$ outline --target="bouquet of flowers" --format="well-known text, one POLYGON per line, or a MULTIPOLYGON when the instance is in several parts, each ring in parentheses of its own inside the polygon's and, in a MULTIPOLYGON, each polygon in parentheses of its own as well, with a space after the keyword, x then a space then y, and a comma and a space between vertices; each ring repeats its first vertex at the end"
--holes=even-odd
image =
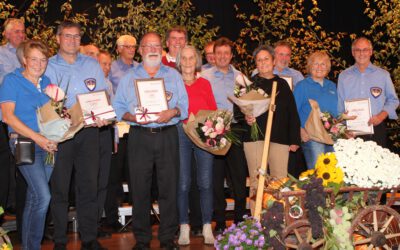
POLYGON ((347 127, 344 123, 344 120, 342 115, 341 114, 338 118, 334 118, 329 112, 320 112, 320 117, 324 127, 333 140, 335 141, 338 139, 345 139, 349 138, 349 135, 347 131, 347 127))
POLYGON ((309 135, 311 140, 330 145, 333 145, 336 140, 340 138, 348 138, 352 136, 348 133, 346 125, 344 125, 344 120, 353 118, 342 114, 336 119, 328 112, 321 112, 318 104, 315 100, 309 99, 309 102, 311 107, 311 111, 305 125, 305 129, 309 135))
POLYGON ((239 141, 235 134, 231 130, 230 126, 232 119, 232 113, 228 111, 222 110, 213 111, 205 110, 201 110, 195 115, 191 114, 186 125, 185 123, 183 126, 185 132, 192 141, 199 147, 213 154, 218 155, 225 155, 229 149, 232 143, 238 143, 239 141))
MULTIPOLYGON (((66 96, 69 84, 68 84, 65 93, 57 84, 49 84, 44 91, 51 99, 48 103, 37 109, 38 124, 41 134, 47 138, 58 143, 72 138, 83 126, 83 120, 79 104, 75 104, 71 109, 67 110, 65 106, 66 96)), ((45 163, 50 165, 54 165, 55 161, 54 153, 48 153, 46 158, 45 163)))
POLYGON ((399 155, 391 152, 387 149, 383 148, 372 141, 364 141, 359 138, 355 139, 347 139, 349 140, 339 139, 334 145, 335 153, 339 167, 344 171, 344 182, 348 184, 354 184, 360 187, 364 187, 368 188, 372 187, 389 188, 398 186, 400 182, 400 159, 399 155))
MULTIPOLYGON (((1 226, 0 229, 0 250, 12 250, 13 248, 13 247, 9 238, 7 235, 7 233, 1 226)), ((0 214, 1 216, 4 212, 3 208, 1 206, 0 208, 0 214)))
MULTIPOLYGON (((255 117, 257 117, 264 113, 268 110, 270 99, 263 89, 254 87, 254 86, 244 75, 239 75, 236 80, 236 85, 234 91, 234 95, 227 97, 238 106, 243 114, 255 117)), ((259 136, 259 133, 263 134, 256 122, 251 125, 251 139, 254 141, 258 140, 259 136)))
POLYGON ((252 250, 267 249, 267 245, 265 239, 262 226, 258 221, 250 217, 244 217, 244 221, 237 224, 233 224, 223 232, 223 234, 217 236, 214 246, 217 250, 238 249, 247 249, 252 250))

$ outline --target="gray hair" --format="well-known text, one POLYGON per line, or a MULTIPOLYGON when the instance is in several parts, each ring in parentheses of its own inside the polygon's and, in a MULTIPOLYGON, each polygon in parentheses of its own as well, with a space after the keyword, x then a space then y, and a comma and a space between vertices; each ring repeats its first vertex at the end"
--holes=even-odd
POLYGON ((25 25, 23 19, 15 18, 8 18, 5 22, 3 26, 4 26, 4 29, 3 34, 7 31, 11 29, 15 24, 20 24, 25 25))
POLYGON ((182 51, 185 49, 189 49, 193 51, 195 55, 196 59, 196 63, 195 70, 196 72, 200 72, 201 71, 202 61, 201 55, 200 53, 194 46, 190 45, 185 45, 178 53, 176 59, 176 67, 179 72, 183 72, 181 70, 181 59, 182 51))
POLYGON ((367 42, 370 46, 370 49, 373 49, 373 47, 372 43, 368 38, 364 37, 360 37, 356 39, 352 42, 351 47, 352 51, 353 50, 355 46, 358 42, 363 40, 367 42))
POLYGON ((124 45, 124 43, 129 40, 130 40, 134 41, 134 45, 138 45, 137 44, 136 38, 130 35, 121 35, 117 40, 116 42, 117 46, 124 45))
POLYGON ((262 45, 258 47, 254 50, 252 56, 253 54, 253 59, 255 60, 257 55, 258 55, 259 52, 263 51, 267 51, 272 57, 273 60, 275 57, 275 52, 273 47, 268 45, 262 45))

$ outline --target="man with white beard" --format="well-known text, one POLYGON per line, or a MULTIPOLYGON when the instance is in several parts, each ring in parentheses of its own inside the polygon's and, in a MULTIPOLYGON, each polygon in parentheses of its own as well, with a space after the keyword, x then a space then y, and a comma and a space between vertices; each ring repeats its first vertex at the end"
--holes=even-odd
POLYGON ((176 70, 161 63, 162 48, 160 35, 154 32, 150 32, 144 35, 140 43, 139 51, 144 61, 129 71, 121 80, 117 90, 113 104, 118 120, 124 120, 131 125, 128 138, 128 160, 132 190, 133 210, 132 214, 135 221, 132 225, 136 241, 135 249, 150 249, 150 242, 152 238, 149 209, 151 205, 151 197, 150 193, 152 180, 153 170, 157 171, 157 181, 159 189, 159 195, 158 199, 161 220, 158 235, 162 249, 179 249, 174 242, 174 236, 178 227, 177 210, 177 185, 179 165, 178 137, 176 124, 187 118, 188 100, 183 81, 180 75, 176 70), (158 113, 158 119, 153 122, 139 122, 136 118, 135 108, 139 106, 134 81, 152 78, 162 78, 164 82, 166 98, 168 103, 168 109, 158 113))

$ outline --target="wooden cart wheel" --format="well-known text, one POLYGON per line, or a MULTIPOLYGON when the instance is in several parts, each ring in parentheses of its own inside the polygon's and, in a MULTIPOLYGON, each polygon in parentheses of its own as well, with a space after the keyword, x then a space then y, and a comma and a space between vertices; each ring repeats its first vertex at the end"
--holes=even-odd
POLYGON ((307 220, 299 220, 294 222, 284 229, 282 233, 282 239, 287 249, 309 250, 322 248, 325 242, 324 238, 312 240, 312 235, 310 222, 307 220))
POLYGON ((390 207, 382 205, 372 205, 374 206, 369 206, 359 212, 353 220, 350 233, 356 250, 367 249, 369 250, 374 249, 390 249, 400 246, 400 214, 390 207))

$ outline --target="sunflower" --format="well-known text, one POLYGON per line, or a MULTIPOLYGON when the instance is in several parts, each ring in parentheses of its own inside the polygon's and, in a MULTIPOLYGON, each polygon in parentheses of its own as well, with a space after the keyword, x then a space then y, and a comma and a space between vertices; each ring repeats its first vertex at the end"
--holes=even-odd
POLYGON ((313 175, 315 174, 315 169, 309 169, 309 170, 302 172, 299 177, 299 180, 305 180, 309 178, 313 175))
POLYGON ((323 154, 323 153, 319 155, 317 161, 315 165, 315 169, 316 168, 319 166, 332 166, 332 167, 336 166, 337 162, 337 161, 336 157, 334 153, 329 152, 325 154, 323 154))
POLYGON ((322 179, 323 181, 323 186, 328 186, 329 183, 341 183, 343 179, 343 173, 341 169, 334 166, 328 166, 330 165, 325 166, 321 166, 321 165, 316 168, 316 173, 317 177, 322 179))

